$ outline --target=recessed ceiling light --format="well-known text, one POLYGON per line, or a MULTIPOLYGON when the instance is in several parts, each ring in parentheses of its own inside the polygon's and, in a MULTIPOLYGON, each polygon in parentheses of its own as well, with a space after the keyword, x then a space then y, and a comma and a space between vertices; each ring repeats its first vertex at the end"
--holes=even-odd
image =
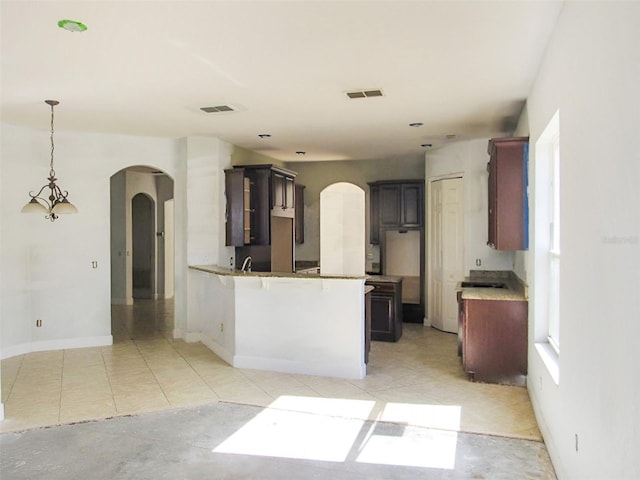
POLYGON ((425 143, 420 145, 422 146, 420 147, 427 148, 431 148, 433 145, 430 143, 425 143))
POLYGON ((455 134, 447 134, 446 137, 447 140, 451 140, 456 138, 458 136, 455 134))
POLYGON ((271 134, 265 133, 261 133, 263 134, 258 134, 259 137, 263 139, 267 138, 271 138, 271 134))
POLYGON ((414 122, 409 124, 410 127, 420 127, 424 125, 422 122, 414 122))
POLYGON ((298 155, 306 155, 306 152, 304 151, 296 151, 295 153, 298 155))
POLYGON ((71 32, 82 32, 87 30, 87 26, 80 22, 66 19, 63 19, 58 22, 59 27, 71 32))

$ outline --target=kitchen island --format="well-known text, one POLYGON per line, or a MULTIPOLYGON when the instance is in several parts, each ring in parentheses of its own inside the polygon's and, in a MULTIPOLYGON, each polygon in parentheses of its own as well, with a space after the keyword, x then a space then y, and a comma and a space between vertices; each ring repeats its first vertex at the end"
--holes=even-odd
POLYGON ((219 356, 234 367, 323 376, 359 379, 366 375, 365 352, 365 276, 329 276, 313 273, 243 272, 213 265, 189 266, 189 303, 187 329, 182 335, 187 341, 201 341, 219 356))

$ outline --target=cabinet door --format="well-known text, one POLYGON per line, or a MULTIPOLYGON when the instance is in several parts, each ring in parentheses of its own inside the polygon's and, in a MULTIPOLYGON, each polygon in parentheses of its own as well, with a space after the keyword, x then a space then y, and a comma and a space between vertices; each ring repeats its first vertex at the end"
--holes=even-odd
POLYGON ((463 366, 474 381, 524 386, 527 372, 527 301, 511 301, 464 299, 464 334, 462 348, 463 366))
POLYGON ((496 190, 497 185, 496 166, 495 158, 492 158, 487 165, 488 175, 488 240, 487 245, 492 248, 496 248, 497 227, 496 216, 496 194, 497 194, 496 190))
POLYGON ((252 213, 251 232, 251 245, 270 245, 270 192, 269 188, 270 182, 270 171, 267 169, 256 169, 246 173, 250 175, 251 183, 251 209, 252 213))
POLYGON ((294 178, 284 176, 284 201, 283 205, 285 209, 294 209, 295 207, 294 178))
POLYGON ((244 197, 244 173, 242 169, 225 170, 225 195, 226 199, 225 228, 226 246, 243 246, 245 242, 244 220, 245 220, 244 197))
POLYGON ((281 209, 286 206, 285 195, 286 190, 285 183, 285 179, 284 175, 277 173, 272 173, 272 198, 271 207, 274 209, 281 209))
POLYGON ((378 245, 380 241, 380 237, 379 233, 380 225, 379 218, 380 212, 379 208, 380 204, 379 195, 379 186, 370 186, 370 191, 369 202, 370 200, 369 213, 370 237, 369 242, 374 245, 378 245))
POLYGON ((394 336, 393 332, 394 326, 394 311, 395 303, 393 294, 385 293, 376 293, 375 290, 371 294, 371 336, 372 340, 394 341, 394 336))
POLYGON ((304 192, 305 186, 300 184, 295 184, 295 242, 298 244, 304 243, 304 192))
POLYGON ((423 186, 420 184, 401 184, 402 213, 401 220, 401 227, 421 227, 423 224, 423 186))
POLYGON ((380 209, 380 227, 387 228, 398 227, 400 224, 400 186, 398 183, 393 185, 380 185, 379 189, 380 209))
POLYGON ((516 138, 496 139, 490 140, 489 145, 490 160, 489 165, 489 213, 488 217, 489 227, 487 244, 493 248, 500 250, 525 250, 527 246, 527 229, 525 224, 527 220, 527 195, 526 174, 527 138, 523 137, 516 138))

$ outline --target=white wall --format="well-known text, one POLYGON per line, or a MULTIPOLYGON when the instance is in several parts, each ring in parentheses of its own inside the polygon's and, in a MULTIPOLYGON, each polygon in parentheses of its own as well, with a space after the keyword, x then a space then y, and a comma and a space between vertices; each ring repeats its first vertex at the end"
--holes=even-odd
MULTIPOLYGON (((528 389, 548 448, 560 479, 640 479, 640 376, 637 371, 637 340, 640 336, 640 189, 640 151, 635 141, 640 123, 640 2, 566 2, 528 100, 527 107, 532 149, 529 159, 535 159, 535 142, 555 112, 560 109, 561 215, 561 256, 559 386, 554 383, 532 344, 533 328, 530 324, 529 372, 528 389)), ((519 269, 526 269, 528 285, 534 286, 535 272, 531 251, 519 262, 519 269)), ((534 288, 530 293, 530 319, 535 318, 535 300, 537 293, 534 288)), ((535 186, 530 205, 535 208, 535 186)))
POLYGON ((125 197, 126 187, 126 175, 125 171, 120 171, 111 178, 110 191, 111 200, 110 221, 110 226, 111 238, 110 242, 111 250, 110 254, 111 260, 111 302, 114 304, 127 304, 127 259, 126 254, 127 250, 126 205, 125 197))
MULTIPOLYGON (((464 256, 465 276, 472 269, 495 270, 512 270, 514 260, 514 252, 497 251, 487 246, 488 232, 488 181, 487 164, 490 158, 487 152, 488 138, 458 142, 425 154, 425 199, 429 199, 430 182, 436 179, 448 176, 455 175, 464 177, 465 199, 465 224, 464 256), (480 259, 481 267, 476 266, 476 259, 480 259)), ((426 208, 431 207, 427 204, 426 208)))
MULTIPOLYGON (((38 188, 45 183, 49 165, 48 134, 44 131, 2 124, 1 234, 0 256, 2 263, 0 286, 0 345, 2 358, 30 351, 106 344, 111 343, 110 298, 110 176, 127 166, 143 164, 155 166, 176 178, 180 161, 178 144, 175 140, 86 133, 56 132, 55 166, 59 185, 70 192, 69 198, 78 208, 79 214, 62 216, 53 223, 38 215, 21 214, 20 210, 28 198, 27 192, 38 188), (35 328, 35 319, 42 319, 42 328, 35 328), (98 269, 92 269, 92 261, 98 262, 98 269)), ((175 201, 185 203, 183 196, 175 201)))

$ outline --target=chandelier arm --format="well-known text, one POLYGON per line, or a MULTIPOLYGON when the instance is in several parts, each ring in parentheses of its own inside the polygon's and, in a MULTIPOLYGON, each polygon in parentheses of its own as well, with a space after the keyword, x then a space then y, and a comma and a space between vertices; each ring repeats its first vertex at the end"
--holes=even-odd
POLYGON ((46 188, 50 188, 48 184, 41 187, 41 189, 34 195, 31 190, 28 195, 33 199, 37 199, 42 201, 46 204, 49 209, 53 207, 52 206, 50 202, 45 198, 41 196, 40 196, 44 189, 46 188))
POLYGON ((58 203, 60 203, 66 199, 68 195, 68 191, 64 191, 60 189, 60 188, 57 184, 53 184, 54 186, 52 189, 52 195, 55 199, 52 206, 54 206, 58 203))

